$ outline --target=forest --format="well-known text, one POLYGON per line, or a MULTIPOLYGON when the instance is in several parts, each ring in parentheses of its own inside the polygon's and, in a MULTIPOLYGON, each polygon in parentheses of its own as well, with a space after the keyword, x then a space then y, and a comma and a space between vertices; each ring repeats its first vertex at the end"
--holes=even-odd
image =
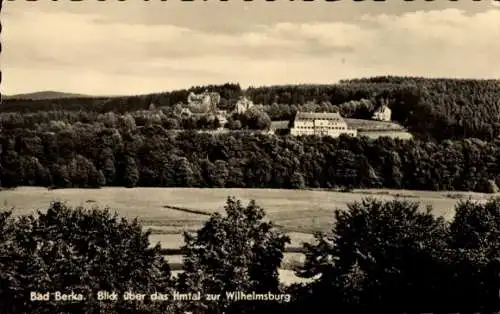
POLYGON ((66 124, 54 123, 33 130, 21 128, 0 135, 1 153, 1 183, 3 187, 28 186, 32 185, 56 188, 116 186, 173 187, 292 188, 296 189, 311 188, 396 188, 420 190, 455 190, 495 192, 500 181, 500 140, 485 142, 478 139, 448 140, 439 143, 416 140, 394 140, 389 138, 369 139, 365 137, 355 137, 323 138, 311 136, 297 137, 232 132, 220 134, 200 133, 194 131, 170 132, 159 125, 136 127, 130 114, 116 118, 116 127, 104 122, 66 124))
POLYGON ((8 99, 2 103, 0 114, 0 185, 5 188, 26 185, 46 186, 52 188, 117 186, 178 187, 304 188, 350 189, 357 188, 396 188, 426 190, 455 190, 496 192, 500 183, 500 142, 498 138, 500 127, 500 82, 492 80, 431 79, 404 77, 378 77, 344 81, 334 85, 299 85, 250 88, 243 90, 237 83, 218 86, 199 86, 186 90, 132 97, 32 100, 8 99), (344 117, 369 118, 373 110, 381 103, 391 106, 393 119, 409 129, 416 136, 415 140, 406 141, 381 138, 374 140, 366 138, 330 138, 278 136, 266 133, 272 120, 291 120, 297 110, 341 112, 344 117), (179 117, 180 105, 190 91, 200 92, 213 89, 221 94, 220 109, 232 110, 237 99, 243 94, 262 106, 258 109, 231 115, 226 126, 231 132, 198 132, 220 128, 220 121, 203 117, 179 117))
POLYGON ((34 100, 12 99, 4 100, 0 108, 1 112, 16 112, 23 113, 54 110, 67 112, 80 111, 98 113, 114 112, 123 114, 129 112, 148 109, 152 103, 158 108, 170 108, 186 100, 188 93, 192 91, 197 93, 207 90, 215 91, 221 94, 220 110, 232 110, 240 95, 244 95, 255 103, 263 105, 271 120, 291 120, 297 109, 307 103, 314 102, 318 104, 313 110, 322 111, 338 111, 346 118, 368 118, 370 110, 384 102, 392 109, 393 120, 405 126, 419 139, 437 141, 470 138, 489 140, 497 138, 500 133, 500 80, 487 80, 404 77, 385 76, 364 79, 344 80, 337 84, 325 85, 301 85, 254 87, 243 90, 239 84, 229 83, 218 86, 198 86, 183 90, 144 95, 121 97, 96 97, 47 100, 34 100))

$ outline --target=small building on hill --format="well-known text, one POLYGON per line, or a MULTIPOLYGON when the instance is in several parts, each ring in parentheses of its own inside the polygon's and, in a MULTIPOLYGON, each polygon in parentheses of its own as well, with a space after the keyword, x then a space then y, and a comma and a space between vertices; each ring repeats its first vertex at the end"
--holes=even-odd
POLYGON ((354 136, 358 135, 356 129, 349 129, 345 120, 341 117, 339 113, 330 113, 322 112, 324 113, 308 112, 297 112, 297 113, 293 122, 293 126, 290 130, 290 134, 295 136, 304 135, 311 135, 324 136, 337 137, 343 134, 354 136))
POLYGON ((391 121, 391 116, 392 112, 390 108, 386 105, 385 104, 376 109, 372 117, 373 120, 386 121, 391 121))
POLYGON ((221 125, 221 129, 227 122, 227 118, 228 114, 227 111, 218 109, 218 105, 221 99, 219 93, 206 91, 200 94, 196 94, 192 92, 188 94, 187 101, 187 105, 181 104, 180 103, 179 116, 183 117, 187 117, 200 118, 205 117, 209 119, 213 119, 217 118, 221 125))
POLYGON ((220 101, 220 96, 218 93, 205 91, 205 92, 201 94, 189 93, 187 100, 187 107, 191 113, 197 115, 201 115, 209 113, 214 113, 218 110, 217 106, 220 101))
POLYGON ((250 100, 245 97, 241 96, 237 103, 236 104, 234 111, 235 113, 242 114, 249 110, 250 108, 254 107, 254 103, 250 100))

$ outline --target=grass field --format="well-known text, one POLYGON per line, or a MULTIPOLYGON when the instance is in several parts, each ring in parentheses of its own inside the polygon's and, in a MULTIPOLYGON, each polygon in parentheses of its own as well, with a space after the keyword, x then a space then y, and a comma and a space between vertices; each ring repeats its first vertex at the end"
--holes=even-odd
POLYGON ((413 137, 414 136, 410 133, 405 131, 360 131, 356 134, 361 137, 361 136, 365 136, 371 139, 376 139, 380 137, 389 137, 395 139, 412 139, 413 137))
POLYGON ((359 131, 367 131, 382 130, 386 130, 405 131, 404 127, 399 124, 394 122, 382 121, 364 119, 360 119, 344 118, 349 128, 353 128, 359 131))
POLYGON ((404 127, 399 124, 394 122, 378 121, 374 120, 352 119, 346 118, 346 122, 349 128, 357 129, 358 133, 358 136, 367 136, 368 138, 375 139, 381 137, 387 137, 403 139, 409 139, 413 138, 412 134, 408 132, 404 127))
POLYGON ((95 205, 102 207, 108 206, 122 216, 132 218, 139 217, 145 226, 151 226, 160 233, 177 233, 181 230, 197 229, 208 216, 167 208, 171 206, 194 209, 208 214, 215 211, 222 212, 227 196, 234 196, 246 203, 253 198, 266 210, 268 217, 291 232, 309 233, 329 230, 333 221, 333 213, 336 208, 346 208, 346 204, 369 196, 387 200, 397 197, 420 201, 423 206, 432 204, 435 213, 448 219, 453 217, 457 197, 477 199, 483 199, 495 195, 467 192, 440 192, 397 190, 356 190, 349 192, 315 191, 307 190, 251 189, 208 189, 186 188, 136 188, 132 189, 120 188, 48 190, 44 188, 30 187, 23 187, 12 190, 0 190, 0 203, 5 208, 15 208, 15 214, 24 214, 46 209, 52 200, 66 201, 69 205, 91 207, 95 205))
MULTIPOLYGON (((253 198, 265 209, 268 217, 283 228, 291 238, 291 247, 299 247, 304 242, 313 242, 312 233, 316 231, 330 231, 333 221, 333 216, 335 208, 346 208, 347 203, 360 200, 365 197, 373 197, 385 200, 403 198, 419 201, 424 209, 426 205, 432 205, 435 214, 449 219, 453 218, 455 204, 459 198, 484 199, 495 195, 468 192, 439 192, 396 190, 356 190, 349 192, 315 191, 307 190, 241 189, 154 188, 136 188, 132 189, 120 188, 48 190, 44 188, 22 187, 12 190, 0 190, 0 203, 5 208, 14 208, 14 215, 30 214, 38 210, 46 210, 51 201, 58 200, 73 206, 93 207, 91 206, 109 207, 121 216, 132 218, 138 217, 145 229, 152 229, 153 233, 150 238, 152 244, 160 243, 164 248, 178 248, 183 245, 182 231, 196 231, 207 218, 207 215, 215 211, 222 212, 227 196, 234 196, 246 203, 253 198), (185 212, 171 207, 189 208, 193 212, 185 212)), ((300 262, 301 254, 287 252, 283 267, 300 262)), ((182 261, 180 256, 168 256, 167 260, 174 262, 182 261)), ((292 280, 287 272, 287 281, 292 280)))

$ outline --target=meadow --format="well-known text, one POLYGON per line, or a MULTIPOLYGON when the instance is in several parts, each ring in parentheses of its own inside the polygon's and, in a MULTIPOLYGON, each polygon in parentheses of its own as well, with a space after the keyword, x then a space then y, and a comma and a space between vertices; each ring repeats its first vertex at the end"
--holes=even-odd
POLYGON ((376 139, 380 137, 389 137, 395 139, 401 139, 406 140, 414 138, 412 137, 414 136, 410 133, 405 131, 395 131, 388 130, 384 131, 360 131, 356 134, 359 136, 365 136, 371 139, 376 139))
MULTIPOLYGON (((0 191, 0 201, 5 209, 14 208, 14 215, 23 215, 46 210, 52 200, 62 201, 72 206, 93 207, 91 206, 108 207, 119 215, 129 218, 138 217, 144 228, 152 230, 150 238, 152 246, 159 242, 163 248, 175 249, 183 245, 182 231, 191 232, 197 230, 212 212, 222 212, 227 196, 234 196, 245 204, 252 199, 265 209, 268 217, 290 236, 292 242, 289 247, 300 247, 303 242, 310 242, 314 240, 313 233, 318 231, 327 232, 332 228, 335 208, 346 208, 348 203, 367 197, 373 197, 384 200, 403 198, 419 201, 423 211, 428 204, 434 208, 433 213, 448 219, 453 218, 455 205, 459 198, 466 199, 482 200, 496 195, 467 192, 445 192, 394 190, 355 190, 348 192, 305 190, 255 189, 222 189, 172 188, 130 188, 112 187, 97 189, 68 189, 52 190, 36 187, 21 187, 16 189, 0 191)), ((282 266, 281 276, 285 284, 298 281, 290 269, 304 259, 301 253, 286 253, 282 266)), ((182 256, 166 256, 168 261, 174 264, 182 264, 182 256)))
POLYGON ((376 139, 380 137, 386 136, 391 138, 408 139, 412 139, 413 135, 410 133, 401 125, 392 121, 389 122, 385 121, 368 120, 360 119, 345 118, 346 122, 349 128, 356 129, 359 137, 365 136, 371 139, 376 139))
POLYGON ((405 128, 400 124, 393 121, 381 121, 364 119, 344 118, 349 128, 357 129, 359 131, 369 131, 384 130, 401 131, 405 131, 405 128))

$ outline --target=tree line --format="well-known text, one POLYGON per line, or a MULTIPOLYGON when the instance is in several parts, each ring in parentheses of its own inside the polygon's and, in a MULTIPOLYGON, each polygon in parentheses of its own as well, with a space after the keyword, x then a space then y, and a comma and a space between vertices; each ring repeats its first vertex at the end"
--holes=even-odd
POLYGON ((219 85, 196 86, 186 89, 142 95, 102 97, 84 97, 53 99, 7 99, 3 101, 1 106, 2 112, 15 112, 28 113, 32 112, 56 110, 71 111, 86 111, 102 113, 111 112, 123 113, 140 110, 145 110, 149 108, 151 104, 160 107, 172 107, 181 102, 186 102, 188 96, 190 92, 201 93, 207 90, 217 92, 221 95, 221 101, 219 105, 220 109, 226 109, 241 96, 242 90, 239 84, 229 83, 219 85))
POLYGON ((245 95, 257 104, 263 105, 271 120, 291 120, 296 111, 309 102, 316 102, 318 105, 311 109, 317 111, 339 111, 344 117, 355 118, 369 118, 373 109, 383 103, 387 103, 393 112, 392 119, 406 127, 417 137, 424 140, 438 141, 448 139, 462 139, 472 137, 484 140, 496 139, 500 133, 500 80, 433 79, 409 77, 393 77, 389 76, 342 81, 338 84, 326 85, 291 85, 285 86, 251 87, 243 91, 238 84, 226 84, 218 86, 199 86, 184 90, 130 97, 58 99, 52 100, 33 100, 11 99, 5 100, 0 108, 2 112, 19 112, 24 113, 53 110, 94 112, 103 114, 109 112, 124 113, 141 110, 147 110, 152 103, 157 107, 171 108, 180 102, 185 102, 189 91, 200 92, 208 89, 221 93, 220 109, 232 110, 240 95, 245 95))
MULTIPOLYGON (((271 87, 252 88, 245 92, 257 103, 270 104, 274 102, 285 104, 302 104, 308 101, 329 102, 335 105, 339 105, 351 101, 358 101, 362 99, 368 99, 377 104, 384 100, 388 101, 388 105, 392 110, 392 120, 400 123, 421 139, 428 140, 460 139, 470 137, 491 140, 498 137, 500 128, 500 80, 444 79, 433 79, 413 77, 394 77, 388 76, 350 80, 345 80, 333 85, 295 85, 271 87)), ((357 118, 359 116, 351 116, 347 113, 347 117, 357 118)))
POLYGON ((213 214, 195 234, 185 234, 183 273, 173 277, 169 265, 163 258, 159 244, 151 248, 148 238, 151 232, 144 231, 136 219, 132 221, 119 217, 108 209, 74 209, 54 201, 47 210, 26 216, 12 216, 12 211, 1 211, 0 219, 0 313, 151 313, 257 313, 265 310, 277 313, 323 313, 333 311, 337 313, 492 313, 500 310, 499 290, 500 286, 500 199, 492 199, 485 203, 459 201, 455 208, 456 214, 451 222, 433 215, 431 207, 423 212, 417 202, 405 200, 381 201, 369 198, 349 204, 347 210, 335 210, 335 221, 330 232, 316 235, 316 242, 304 244, 306 262, 296 269, 297 275, 314 279, 311 283, 286 286, 280 284, 278 274, 285 246, 291 240, 265 218, 265 210, 252 201, 246 206, 233 198, 228 198, 224 214, 213 214), (224 295, 232 291, 281 294, 289 294, 288 302, 231 300, 226 298, 193 300, 181 302, 172 300, 174 292, 224 295), (85 299, 62 302, 54 300, 54 291, 83 295, 85 299), (121 297, 128 290, 148 295, 143 301, 124 301, 121 297), (52 293, 48 301, 29 301, 31 292, 52 293), (97 291, 115 292, 120 296, 115 300, 98 300, 97 291), (169 296, 161 301, 151 301, 149 296, 154 293, 169 296))
POLYGON ((268 130, 271 124, 271 120, 267 112, 266 108, 254 108, 243 113, 231 112, 227 114, 227 122, 221 121, 216 114, 211 113, 192 115, 187 115, 183 113, 181 104, 175 105, 177 106, 156 108, 150 105, 151 109, 133 111, 122 114, 113 112, 101 113, 85 111, 71 111, 53 110, 31 113, 0 113, 0 130, 6 133, 10 132, 16 129, 29 129, 41 131, 46 130, 50 130, 59 125, 86 124, 93 124, 97 123, 97 127, 104 125, 108 127, 124 129, 132 126, 136 127, 151 126, 156 125, 168 130, 215 130, 221 127, 233 130, 268 130))
POLYGON ((72 187, 89 188, 105 186, 266 188, 287 188, 294 189, 315 188, 338 189, 367 188, 396 188, 420 190, 454 190, 496 192, 500 179, 500 140, 485 142, 477 139, 449 140, 438 143, 415 140, 406 141, 388 138, 370 139, 363 137, 354 138, 345 136, 337 138, 306 136, 299 137, 241 133, 236 132, 219 134, 199 133, 193 131, 172 132, 159 125, 137 127, 132 116, 127 114, 112 122, 80 123, 71 124, 55 123, 36 129, 14 129, 0 135, 0 174, 1 186, 5 188, 19 186, 42 186, 56 188, 68 188, 72 187))
POLYGON ((161 107, 151 106, 146 110, 135 110, 122 114, 114 112, 99 113, 94 111, 85 111, 51 110, 27 113, 15 112, 0 112, 0 127, 5 133, 17 128, 41 130, 51 127, 55 124, 70 124, 81 123, 86 124, 98 122, 110 127, 122 127, 124 123, 118 123, 125 117, 134 121, 135 126, 144 126, 159 125, 165 129, 176 130, 214 130, 220 127, 224 127, 231 130, 269 130, 272 121, 278 120, 292 122, 297 111, 316 112, 339 112, 343 116, 364 119, 370 119, 377 106, 375 102, 365 99, 357 101, 350 101, 337 106, 327 102, 320 103, 312 101, 299 105, 288 105, 275 103, 270 105, 258 105, 243 113, 233 112, 235 105, 228 110, 226 125, 219 121, 217 115, 210 113, 187 116, 182 111, 183 107, 180 103, 170 107, 161 107))

